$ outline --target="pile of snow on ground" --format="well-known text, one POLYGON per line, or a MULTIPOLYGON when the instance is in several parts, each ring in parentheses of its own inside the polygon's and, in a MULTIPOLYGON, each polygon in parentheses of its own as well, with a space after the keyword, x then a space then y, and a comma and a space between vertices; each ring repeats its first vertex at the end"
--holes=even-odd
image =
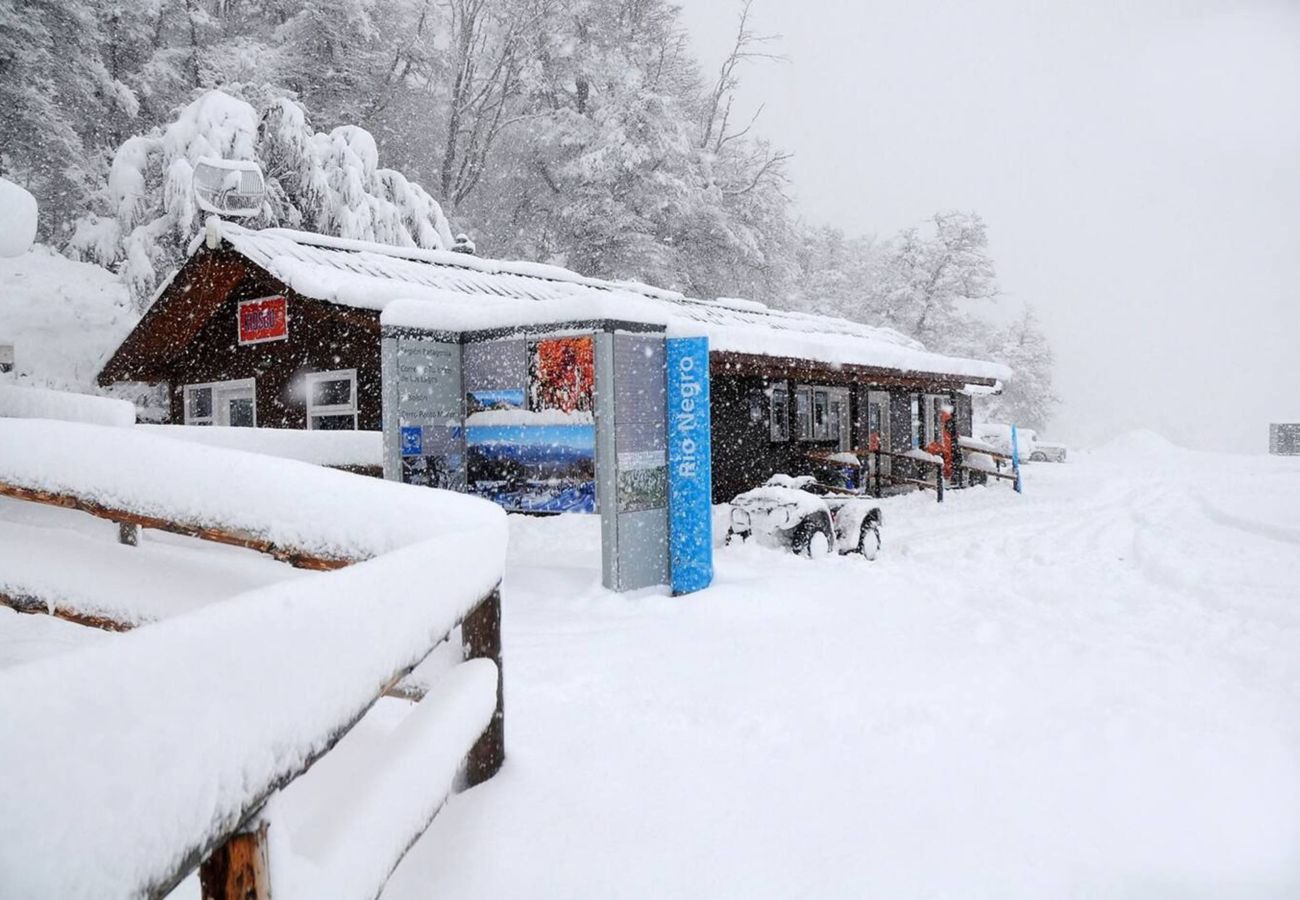
POLYGON ((130 306, 126 289, 113 273, 94 265, 70 260, 39 244, 32 251, 14 259, 0 258, 0 342, 15 346, 15 373, 19 383, 85 393, 100 393, 94 381, 103 363, 135 325, 139 317, 130 306))

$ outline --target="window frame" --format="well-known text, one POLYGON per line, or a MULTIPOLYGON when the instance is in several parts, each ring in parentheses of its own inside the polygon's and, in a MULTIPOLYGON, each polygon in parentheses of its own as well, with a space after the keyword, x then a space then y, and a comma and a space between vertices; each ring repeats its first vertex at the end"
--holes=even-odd
POLYGON ((828 440, 830 417, 830 393, 825 387, 812 389, 812 440, 817 441, 823 441, 828 440))
POLYGON ((256 381, 252 378, 183 384, 181 388, 182 396, 182 420, 184 424, 199 427, 231 427, 228 421, 220 421, 224 417, 219 414, 221 407, 221 393, 247 390, 251 392, 253 423, 251 427, 257 427, 256 381), (192 412, 191 392, 205 389, 211 392, 211 410, 208 416, 195 416, 192 412))
POLYGON ((814 440, 813 436, 812 389, 807 385, 797 385, 792 392, 794 399, 794 418, 795 422, 794 437, 796 441, 809 441, 814 440))
POLYGON ((359 396, 357 372, 356 368, 305 373, 305 405, 307 430, 329 430, 317 428, 314 421, 318 418, 351 416, 353 430, 359 430, 359 396), (350 385, 350 402, 346 404, 327 404, 317 405, 313 403, 314 388, 318 383, 348 381, 350 385))
POLYGON ((786 386, 773 386, 768 391, 769 413, 769 441, 773 443, 789 443, 791 435, 790 421, 791 417, 790 399, 791 393, 786 386), (779 408, 781 412, 780 418, 777 414, 779 408), (777 400, 778 394, 781 399, 777 400))
POLYGON ((797 384, 793 392, 806 406, 806 418, 801 414, 796 401, 795 414, 797 440, 816 443, 839 442, 844 434, 851 434, 851 392, 847 387, 830 385, 797 384), (835 414, 837 403, 843 411, 838 421, 835 414), (819 403, 821 407, 820 422, 817 413, 819 403))

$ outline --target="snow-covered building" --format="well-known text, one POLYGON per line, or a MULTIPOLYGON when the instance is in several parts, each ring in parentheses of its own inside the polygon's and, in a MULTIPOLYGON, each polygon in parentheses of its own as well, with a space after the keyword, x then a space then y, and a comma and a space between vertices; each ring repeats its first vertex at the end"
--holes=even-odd
MULTIPOLYGON (((778 310, 745 300, 699 300, 640 284, 597 280, 554 266, 489 260, 462 253, 386 246, 279 229, 256 231, 225 223, 194 242, 188 261, 162 289, 138 325, 106 363, 98 378, 101 384, 129 381, 167 384, 172 423, 319 429, 381 429, 381 344, 384 335, 413 330, 444 336, 467 347, 481 342, 600 333, 700 334, 709 338, 714 497, 722 500, 776 472, 806 470, 808 451, 845 451, 874 444, 901 451, 928 443, 937 433, 937 409, 951 402, 963 434, 970 431, 969 385, 992 386, 1009 373, 999 364, 934 354, 896 332, 823 316, 778 310)), ((532 408, 536 384, 510 384, 463 397, 468 415, 507 418, 512 407, 532 408)), ((522 348, 521 353, 553 352, 560 365, 591 366, 570 346, 522 348)), ((565 411, 590 419, 592 406, 565 411)))

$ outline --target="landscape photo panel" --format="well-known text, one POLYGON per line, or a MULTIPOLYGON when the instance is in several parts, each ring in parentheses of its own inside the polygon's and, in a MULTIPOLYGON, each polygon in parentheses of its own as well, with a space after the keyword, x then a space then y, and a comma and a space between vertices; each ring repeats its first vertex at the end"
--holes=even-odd
POLYGON ((591 424, 559 424, 555 425, 471 425, 467 432, 468 481, 470 492, 499 504, 509 510, 529 512, 595 512, 595 426, 591 424))

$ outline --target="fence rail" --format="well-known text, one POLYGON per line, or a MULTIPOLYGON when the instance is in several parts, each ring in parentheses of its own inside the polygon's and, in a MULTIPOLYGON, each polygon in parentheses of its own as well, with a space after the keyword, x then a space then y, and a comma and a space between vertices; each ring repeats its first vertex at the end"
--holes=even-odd
MULTIPOLYGON (((0 454, 0 496, 73 509, 138 528, 156 529, 255 550, 320 575, 277 583, 207 605, 193 613, 140 623, 8 585, 0 603, 26 613, 50 612, 81 624, 130 634, 0 672, 0 756, 6 771, 0 782, 0 896, 164 896, 197 868, 205 899, 252 900, 269 897, 268 833, 278 826, 266 802, 336 746, 382 696, 396 692, 417 699, 408 716, 414 736, 393 750, 392 767, 420 781, 376 786, 378 796, 356 795, 355 807, 394 813, 379 825, 392 840, 378 851, 371 841, 353 841, 336 869, 343 895, 372 900, 457 784, 472 786, 495 775, 505 759, 500 587, 505 531, 497 511, 454 529, 439 515, 433 492, 403 489, 427 506, 431 528, 365 536, 356 555, 330 554, 271 535, 246 515, 237 522, 196 521, 183 509, 168 510, 156 494, 140 504, 105 497, 92 478, 71 474, 53 489, 35 485, 42 449, 25 446, 45 431, 26 428, 23 453, 0 454), (403 678, 460 629, 463 661, 429 687, 402 685, 403 678), (59 703, 40 702, 57 691, 59 703)), ((394 485, 324 471, 308 464, 233 455, 224 460, 235 468, 274 465, 311 492, 313 479, 338 489, 340 476, 373 485, 384 503, 394 485)), ((318 895, 311 887, 288 880, 276 900, 318 895)), ((8 420, 0 428, 0 451, 20 439, 8 420)), ((165 456, 193 452, 188 446, 158 438, 165 456)), ((42 423, 87 430, 83 438, 124 430, 42 423)), ((345 485, 342 509, 358 496, 350 484, 345 485)), ((459 511, 461 497, 441 501, 459 511)))

